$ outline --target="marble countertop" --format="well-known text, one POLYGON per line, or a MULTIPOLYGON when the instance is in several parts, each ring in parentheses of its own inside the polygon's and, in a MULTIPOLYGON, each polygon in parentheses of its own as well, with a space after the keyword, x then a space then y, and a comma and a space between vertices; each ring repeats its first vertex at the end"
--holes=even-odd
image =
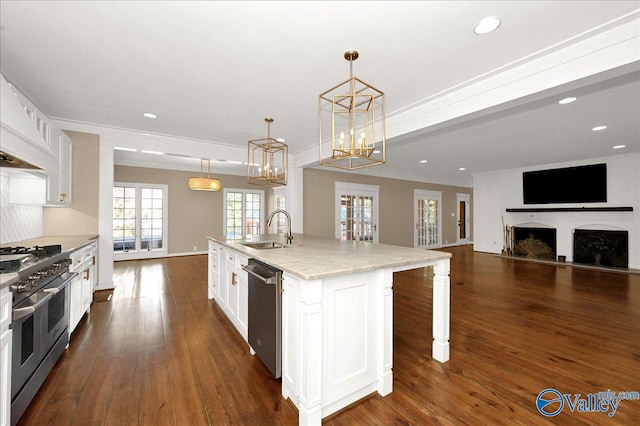
POLYGON ((291 245, 287 245, 284 234, 251 235, 245 240, 229 240, 223 237, 208 237, 209 239, 252 258, 255 258, 300 278, 308 280, 375 270, 385 268, 391 268, 395 271, 417 268, 429 263, 450 258, 451 254, 447 252, 417 249, 383 244, 353 241, 343 241, 336 239, 324 239, 295 233, 291 245), (275 241, 288 247, 268 250, 253 249, 243 245, 244 242, 275 241))
MULTIPOLYGON (((72 252, 85 246, 98 238, 98 235, 81 235, 77 236, 68 236, 42 237, 3 244, 0 247, 14 247, 18 246, 25 247, 41 246, 57 244, 62 244, 62 252, 72 252)), ((18 280, 18 273, 9 273, 0 275, 0 289, 7 287, 18 280)))
POLYGON ((19 246, 24 247, 43 246, 47 245, 62 244, 62 252, 72 252, 90 243, 98 238, 98 235, 72 235, 70 236, 56 236, 42 237, 31 239, 2 244, 0 247, 14 247, 19 246))

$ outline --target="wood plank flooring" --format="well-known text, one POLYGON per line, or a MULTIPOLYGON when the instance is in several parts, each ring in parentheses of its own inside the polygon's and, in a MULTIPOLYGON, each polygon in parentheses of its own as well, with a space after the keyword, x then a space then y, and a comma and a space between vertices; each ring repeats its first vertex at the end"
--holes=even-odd
MULTIPOLYGON (((602 413, 571 413, 567 407, 556 417, 544 418, 535 408, 536 395, 545 388, 554 388, 563 393, 585 394, 603 391, 640 391, 640 276, 581 269, 511 260, 484 253, 475 253, 469 246, 446 249, 453 253, 451 273, 451 360, 443 365, 431 359, 431 270, 424 268, 394 275, 394 392, 383 398, 376 394, 325 419, 326 425, 461 425, 496 424, 625 425, 640 424, 640 400, 621 402, 613 419, 602 413)), ((214 303, 206 299, 207 265, 206 255, 116 263, 114 270, 116 288, 110 301, 102 294, 72 336, 71 343, 23 417, 21 425, 295 425, 299 416, 294 406, 281 398, 279 380, 270 379, 267 371, 214 303)))

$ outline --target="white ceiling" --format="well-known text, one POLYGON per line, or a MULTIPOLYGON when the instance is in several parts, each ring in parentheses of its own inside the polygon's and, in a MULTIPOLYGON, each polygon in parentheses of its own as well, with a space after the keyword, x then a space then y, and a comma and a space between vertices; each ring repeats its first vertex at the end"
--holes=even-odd
MULTIPOLYGON (((274 117, 271 136, 285 138, 292 154, 302 153, 317 143, 317 100, 320 93, 348 78, 348 63, 342 58, 345 51, 355 49, 361 53, 354 65, 354 74, 385 92, 388 116, 472 81, 561 45, 610 28, 612 23, 638 18, 640 1, 348 2, 195 2, 109 1, 95 2, 0 1, 0 68, 4 76, 52 118, 175 136, 240 147, 267 134, 263 117, 274 117), (504 20, 496 33, 476 36, 471 29, 482 17, 494 15, 504 20), (143 112, 155 112, 160 118, 153 120, 142 117, 143 112)), ((365 173, 471 186, 471 174, 484 171, 593 158, 640 151, 640 74, 637 64, 623 73, 575 82, 474 117, 397 136, 388 143, 387 165, 365 169, 365 173), (559 106, 556 101, 566 94, 580 98, 574 104, 559 106), (592 126, 607 124, 605 132, 591 132, 592 126), (624 150, 611 150, 617 144, 626 144, 624 150)), ((118 152, 116 163, 168 161, 166 157, 118 152)), ((242 173, 244 167, 214 160, 212 171, 242 173)), ((198 169, 199 161, 170 157, 172 167, 198 169)))

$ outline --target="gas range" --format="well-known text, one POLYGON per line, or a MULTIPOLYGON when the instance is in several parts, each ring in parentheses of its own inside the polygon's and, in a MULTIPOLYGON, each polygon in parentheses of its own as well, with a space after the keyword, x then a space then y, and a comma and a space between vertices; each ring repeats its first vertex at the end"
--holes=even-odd
POLYGON ((62 252, 61 245, 48 245, 50 246, 18 247, 0 247, 0 274, 13 273, 18 274, 18 281, 9 287, 13 294, 13 305, 15 306, 54 280, 68 270, 71 263, 68 253, 62 252))

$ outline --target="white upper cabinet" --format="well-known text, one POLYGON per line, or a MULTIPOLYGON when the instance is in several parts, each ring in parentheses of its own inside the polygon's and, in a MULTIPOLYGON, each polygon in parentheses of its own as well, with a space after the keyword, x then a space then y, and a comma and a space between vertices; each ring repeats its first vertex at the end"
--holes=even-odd
POLYGON ((0 139, 2 142, 0 150, 41 169, 33 169, 27 172, 39 179, 23 179, 24 175, 17 174, 10 170, 0 169, 2 173, 10 176, 9 187, 11 195, 10 202, 17 204, 32 204, 52 206, 71 206, 72 164, 72 143, 70 137, 61 130, 54 127, 50 119, 21 93, 13 87, 0 75, 0 83, 1 109, 0 113, 1 129, 0 139))
POLYGON ((28 162, 46 171, 57 164, 55 153, 51 151, 51 122, 44 114, 6 81, 3 76, 0 76, 0 112, 2 151, 28 162))
POLYGON ((71 193, 72 195, 72 142, 69 136, 65 132, 53 127, 51 135, 51 147, 58 160, 58 167, 54 169, 49 170, 47 182, 47 197, 46 206, 70 206, 72 203, 71 193))

